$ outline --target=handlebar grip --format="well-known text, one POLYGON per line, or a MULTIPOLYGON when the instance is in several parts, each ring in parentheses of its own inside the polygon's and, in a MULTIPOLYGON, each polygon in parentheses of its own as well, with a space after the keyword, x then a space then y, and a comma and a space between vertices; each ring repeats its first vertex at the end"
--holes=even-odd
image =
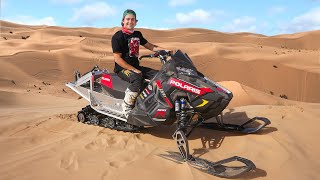
POLYGON ((161 50, 159 51, 158 51, 153 54, 140 56, 139 59, 140 60, 143 58, 148 58, 159 57, 160 55, 163 56, 172 56, 173 54, 173 52, 171 51, 161 50))
POLYGON ((96 70, 96 69, 100 70, 99 69, 98 65, 95 65, 91 70, 91 72, 96 70))
POLYGON ((140 56, 139 60, 143 59, 141 58, 146 58, 153 57, 153 55, 142 55, 144 56, 140 56))

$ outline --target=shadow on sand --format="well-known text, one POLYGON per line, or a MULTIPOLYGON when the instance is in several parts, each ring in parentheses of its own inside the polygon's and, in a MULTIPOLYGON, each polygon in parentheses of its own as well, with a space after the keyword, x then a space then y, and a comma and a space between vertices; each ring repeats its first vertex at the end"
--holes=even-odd
MULTIPOLYGON (((190 140, 197 139, 201 139, 203 146, 203 148, 207 148, 212 149, 219 148, 225 137, 249 135, 249 134, 242 133, 238 131, 220 130, 213 129, 200 127, 196 127, 188 138, 190 140)), ((176 129, 176 125, 175 123, 171 125, 163 125, 155 127, 152 127, 141 130, 141 134, 142 133, 150 134, 157 137, 169 139, 172 139, 172 136, 176 129)), ((228 112, 224 114, 224 123, 240 125, 251 119, 247 115, 245 112, 228 112)), ((278 129, 269 125, 254 134, 258 135, 263 135, 271 133, 278 129)), ((259 121, 251 123, 249 127, 255 127, 260 125, 259 121)), ((205 121, 205 123, 216 122, 215 118, 212 118, 205 121)))

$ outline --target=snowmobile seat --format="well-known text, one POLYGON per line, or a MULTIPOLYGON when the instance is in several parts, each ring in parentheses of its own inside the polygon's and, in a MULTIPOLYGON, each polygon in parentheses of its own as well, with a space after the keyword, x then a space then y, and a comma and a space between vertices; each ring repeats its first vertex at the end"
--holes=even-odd
MULTIPOLYGON (((125 94, 126 93, 124 93, 127 88, 130 84, 130 83, 121 79, 117 74, 113 73, 110 74, 112 83, 112 87, 108 87, 102 84, 101 84, 104 90, 108 92, 108 94, 109 94, 118 99, 123 99, 125 94)), ((141 89, 143 89, 147 86, 148 82, 145 80, 141 89)))

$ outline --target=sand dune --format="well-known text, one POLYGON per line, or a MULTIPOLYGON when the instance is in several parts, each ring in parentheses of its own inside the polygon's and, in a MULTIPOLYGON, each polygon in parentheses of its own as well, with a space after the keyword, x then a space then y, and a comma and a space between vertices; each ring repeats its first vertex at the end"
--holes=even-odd
MULTIPOLYGON (((177 164, 158 156, 169 151, 178 151, 171 136, 175 129, 172 125, 145 129, 142 133, 126 133, 78 123, 75 114, 88 103, 63 85, 73 79, 73 72, 78 69, 83 73, 88 71, 96 64, 111 71, 114 65, 111 47, 111 37, 120 28, 74 28, 51 26, 28 26, 1 21, 0 58, 0 179, 126 179, 134 177, 134 179, 219 179, 194 169, 185 164, 177 164)), ((233 92, 234 98, 224 112, 226 122, 240 123, 255 116, 267 117, 273 123, 259 134, 253 135, 244 135, 232 132, 223 132, 204 129, 197 129, 190 137, 191 154, 215 161, 236 155, 245 157, 253 161, 257 167, 256 171, 244 175, 239 179, 319 179, 320 162, 319 157, 320 148, 315 137, 320 135, 317 128, 320 111, 320 53, 319 49, 320 31, 314 31, 292 34, 270 36, 248 33, 225 33, 202 29, 191 28, 189 29, 161 30, 140 29, 148 40, 168 49, 181 49, 192 58, 198 70, 233 92)), ((158 69, 162 66, 156 59, 147 59, 140 63, 158 69)), ((141 49, 141 54, 150 54, 146 49, 141 49)))

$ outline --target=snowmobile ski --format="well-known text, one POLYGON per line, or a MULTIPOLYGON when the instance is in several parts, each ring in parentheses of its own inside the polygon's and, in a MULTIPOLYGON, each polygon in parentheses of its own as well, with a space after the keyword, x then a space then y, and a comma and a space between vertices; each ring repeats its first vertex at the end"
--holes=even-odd
POLYGON ((201 127, 215 130, 232 131, 236 131, 247 134, 252 134, 257 132, 266 126, 272 123, 271 122, 269 119, 262 117, 255 117, 249 120, 241 125, 231 124, 225 124, 223 121, 223 116, 221 115, 216 117, 217 123, 211 122, 207 122, 202 123, 199 127, 201 127), (256 126, 257 122, 262 122, 257 126, 257 124, 256 126), (253 127, 254 126, 255 126, 257 127, 253 127))
POLYGON ((224 178, 233 178, 239 176, 244 173, 255 169, 256 167, 253 162, 247 159, 240 157, 236 156, 215 162, 211 162, 211 161, 196 157, 190 155, 189 159, 183 159, 179 153, 178 152, 174 152, 168 151, 168 154, 164 154, 158 155, 161 157, 165 159, 170 160, 179 164, 186 163, 187 163, 191 166, 203 172, 216 176, 224 178), (228 163, 235 163, 239 164, 241 163, 243 165, 233 166, 227 166, 228 163))

